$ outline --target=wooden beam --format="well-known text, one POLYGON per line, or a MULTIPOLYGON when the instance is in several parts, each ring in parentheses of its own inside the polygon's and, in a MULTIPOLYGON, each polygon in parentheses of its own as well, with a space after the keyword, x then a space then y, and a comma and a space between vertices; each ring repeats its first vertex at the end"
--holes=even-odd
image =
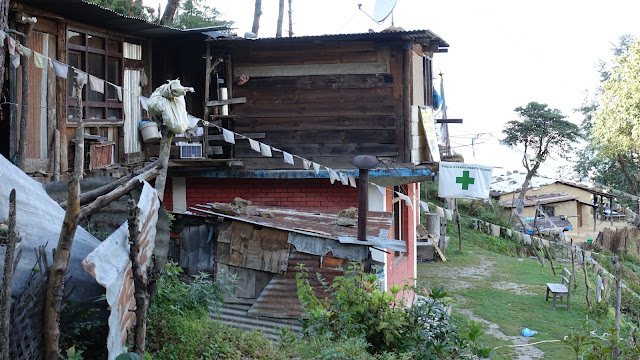
POLYGON ((289 65, 261 66, 256 66, 248 67, 241 66, 234 68, 234 75, 238 76, 244 74, 250 77, 290 76, 323 75, 350 74, 381 74, 388 73, 388 64, 381 62, 367 62, 364 63, 319 64, 289 65))
POLYGON ((432 244, 439 255, 443 262, 445 262, 447 261, 444 255, 433 238, 430 235, 428 238, 432 244))
POLYGON ((459 124, 463 123, 463 119, 437 119, 435 123, 446 124, 452 123, 459 124))
POLYGON ((237 104, 246 103, 248 98, 244 97, 238 97, 240 98, 236 98, 224 100, 217 100, 207 101, 206 104, 207 107, 218 106, 222 105, 237 104))

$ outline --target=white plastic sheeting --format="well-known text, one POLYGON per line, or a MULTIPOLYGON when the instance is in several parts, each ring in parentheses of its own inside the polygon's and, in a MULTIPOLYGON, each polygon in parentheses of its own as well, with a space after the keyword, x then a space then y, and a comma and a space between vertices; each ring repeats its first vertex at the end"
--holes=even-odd
MULTIPOLYGON (((127 221, 92 252, 87 256, 83 263, 85 270, 93 275, 99 284, 103 285, 106 289, 106 298, 111 310, 108 321, 109 329, 107 344, 109 354, 108 359, 112 360, 122 353, 126 344, 127 331, 133 324, 136 318, 133 312, 135 308, 134 289, 129 251, 130 247, 128 241, 129 232, 127 221)), ((155 245, 156 225, 158 217, 159 202, 157 193, 148 183, 141 179, 144 184, 137 206, 140 210, 138 217, 138 226, 141 250, 140 256, 142 272, 145 277, 152 260, 152 255, 155 245)))
MULTIPOLYGON (((9 196, 12 189, 16 189, 16 228, 22 239, 16 249, 16 254, 22 248, 22 254, 14 275, 12 285, 12 294, 17 294, 23 287, 36 263, 36 257, 34 249, 41 245, 46 245, 46 253, 48 257, 48 263, 52 264, 52 251, 57 245, 64 218, 65 212, 45 191, 42 185, 31 178, 0 155, 0 221, 5 222, 8 218, 9 196)), ((76 290, 72 294, 71 300, 77 300, 100 295, 103 291, 93 278, 82 269, 81 261, 101 242, 82 228, 78 227, 75 235, 68 267, 68 273, 73 277, 69 286, 75 286, 76 290)), ((6 247, 0 246, 0 261, 4 261, 6 247)))

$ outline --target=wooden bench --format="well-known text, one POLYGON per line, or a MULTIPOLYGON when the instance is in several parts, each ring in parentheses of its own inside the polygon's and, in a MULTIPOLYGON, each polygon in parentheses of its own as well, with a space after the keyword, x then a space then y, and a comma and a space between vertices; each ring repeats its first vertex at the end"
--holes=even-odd
POLYGON ((551 296, 553 299, 553 310, 555 310, 556 306, 561 307, 565 307, 570 311, 570 297, 572 274, 564 267, 563 272, 561 279, 561 283, 547 283, 546 298, 546 302, 551 296), (556 304, 556 299, 559 295, 560 299, 560 302, 562 302, 565 295, 567 300, 566 304, 556 304))

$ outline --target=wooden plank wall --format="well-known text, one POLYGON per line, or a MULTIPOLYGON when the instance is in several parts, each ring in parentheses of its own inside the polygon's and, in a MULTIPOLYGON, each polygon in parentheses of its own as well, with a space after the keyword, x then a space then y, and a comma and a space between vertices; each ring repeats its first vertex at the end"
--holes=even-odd
MULTIPOLYGON (((237 116, 234 130, 241 133, 265 133, 264 143, 333 167, 353 167, 350 163, 354 155, 365 154, 394 157, 398 155, 396 120, 402 112, 401 87, 393 79, 401 79, 401 72, 393 68, 399 64, 392 57, 389 47, 369 42, 335 42, 320 44, 313 43, 276 45, 270 44, 245 48, 235 48, 232 54, 235 80, 243 73, 251 78, 242 88, 234 84, 232 97, 247 97, 247 103, 233 106, 233 114, 237 116)), ((235 145, 235 155, 251 167, 253 163, 263 169, 300 168, 287 166, 280 158, 266 159, 250 149, 248 142, 240 141, 235 145)))

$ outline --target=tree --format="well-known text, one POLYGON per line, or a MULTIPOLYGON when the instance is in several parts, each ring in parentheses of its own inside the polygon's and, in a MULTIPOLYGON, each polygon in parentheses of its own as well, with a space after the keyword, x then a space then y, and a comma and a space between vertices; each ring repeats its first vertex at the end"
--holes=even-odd
POLYGON ((515 110, 521 119, 509 121, 503 130, 504 138, 503 143, 510 146, 522 146, 524 151, 522 162, 527 171, 527 174, 515 206, 515 210, 510 220, 512 225, 522 211, 524 204, 524 199, 530 180, 536 173, 543 162, 553 153, 564 156, 569 152, 571 143, 580 138, 581 134, 578 126, 566 120, 559 110, 549 108, 547 104, 542 104, 535 102, 531 102, 524 107, 517 107, 515 110))
POLYGON ((580 153, 579 159, 576 163, 574 169, 581 177, 586 178, 593 182, 637 195, 640 190, 639 178, 635 176, 640 170, 640 162, 636 154, 629 149, 616 148, 614 152, 611 145, 597 139, 594 127, 596 120, 596 113, 600 109, 604 92, 604 88, 614 77, 613 71, 623 63, 622 59, 628 57, 635 38, 630 34, 620 36, 618 44, 614 44, 612 50, 614 56, 619 60, 611 62, 600 61, 599 68, 601 83, 596 91, 596 98, 590 101, 575 111, 585 116, 581 126, 588 141, 587 145, 580 153))
POLYGON ((185 0, 181 7, 176 21, 168 24, 180 28, 189 29, 223 25, 229 26, 233 24, 233 21, 219 20, 220 15, 219 11, 203 4, 203 0, 185 0))
POLYGON ((630 186, 631 192, 637 196, 639 189, 637 171, 640 161, 640 147, 638 143, 640 139, 640 41, 634 40, 625 51, 617 52, 618 56, 615 60, 614 65, 602 82, 598 109, 592 112, 593 118, 593 126, 591 130, 591 139, 593 144, 602 155, 616 161, 619 169, 630 186))
POLYGON ((252 32, 256 34, 256 36, 258 35, 259 27, 259 23, 260 17, 262 14, 261 6, 262 2, 262 0, 255 0, 254 15, 253 23, 252 28, 252 32))
POLYGON ((142 0, 88 0, 91 2, 96 4, 113 10, 114 11, 123 15, 131 16, 147 20, 151 8, 143 6, 142 0))
POLYGON ((278 38, 282 37, 282 29, 284 13, 284 0, 279 0, 279 10, 277 22, 276 38, 278 38))
POLYGON ((165 11, 160 21, 160 24, 167 24, 173 22, 173 19, 177 11, 179 6, 180 0, 168 0, 165 9, 165 11))

